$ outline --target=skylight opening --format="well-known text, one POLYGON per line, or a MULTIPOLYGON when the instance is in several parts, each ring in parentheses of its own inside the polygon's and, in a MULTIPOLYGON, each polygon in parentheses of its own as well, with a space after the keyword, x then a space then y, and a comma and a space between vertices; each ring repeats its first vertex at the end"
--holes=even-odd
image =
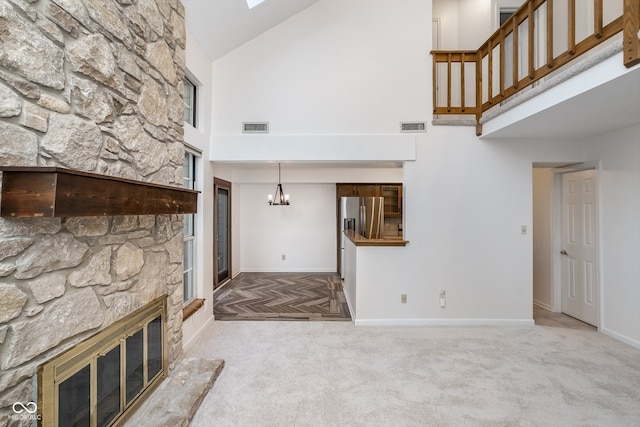
POLYGON ((251 9, 260 4, 264 2, 266 0, 245 0, 247 1, 247 5, 249 9, 251 9))

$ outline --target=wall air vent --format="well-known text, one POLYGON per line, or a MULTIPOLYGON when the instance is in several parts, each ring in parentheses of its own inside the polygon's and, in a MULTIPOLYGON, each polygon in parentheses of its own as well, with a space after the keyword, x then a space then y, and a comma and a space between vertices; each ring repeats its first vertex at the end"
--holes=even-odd
POLYGON ((400 124, 401 129, 400 129, 402 133, 413 132, 426 132, 426 122, 401 122, 400 124))
POLYGON ((243 133, 269 133, 269 123, 267 122, 243 122, 243 133))

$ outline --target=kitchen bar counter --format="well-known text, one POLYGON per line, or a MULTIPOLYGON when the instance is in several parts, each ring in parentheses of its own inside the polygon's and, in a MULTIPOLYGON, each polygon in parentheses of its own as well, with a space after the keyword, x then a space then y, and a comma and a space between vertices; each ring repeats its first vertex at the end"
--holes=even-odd
POLYGON ((390 294, 400 296, 401 291, 397 286, 400 271, 396 266, 398 260, 405 259, 408 253, 407 241, 397 237, 378 239, 368 239, 348 229, 345 233, 346 238, 344 244, 344 292, 354 323, 367 323, 376 319, 376 311, 371 309, 381 302, 386 306, 390 305, 388 299, 390 294))
POLYGON ((357 233, 352 230, 345 230, 345 235, 354 245, 359 246, 371 246, 394 247, 404 247, 409 242, 400 238, 392 238, 372 239, 366 238, 357 233))

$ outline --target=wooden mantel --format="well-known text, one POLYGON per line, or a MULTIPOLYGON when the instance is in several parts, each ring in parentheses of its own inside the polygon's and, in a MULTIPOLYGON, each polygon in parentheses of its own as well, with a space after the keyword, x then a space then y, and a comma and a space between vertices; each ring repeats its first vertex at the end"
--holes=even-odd
POLYGON ((0 203, 0 217, 65 217, 135 215, 184 214, 196 212, 198 191, 84 172, 55 167, 14 167, 0 166, 2 173, 2 197, 0 203))

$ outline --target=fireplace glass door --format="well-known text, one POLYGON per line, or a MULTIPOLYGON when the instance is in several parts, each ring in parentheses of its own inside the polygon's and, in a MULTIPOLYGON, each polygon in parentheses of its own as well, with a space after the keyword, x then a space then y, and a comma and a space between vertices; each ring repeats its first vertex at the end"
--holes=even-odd
POLYGON ((141 330, 126 339, 126 402, 130 403, 133 398, 142 390, 144 383, 143 372, 144 372, 143 341, 143 331, 141 330))
POLYGON ((120 413, 121 409, 120 395, 121 395, 121 375, 114 375, 114 372, 119 372, 121 361, 121 345, 117 345, 103 356, 97 357, 97 427, 106 427, 120 413))
POLYGON ((162 322, 161 317, 157 317, 147 325, 147 377, 149 381, 153 380, 162 370, 163 366, 163 357, 162 322))
POLYGON ((90 376, 90 366, 85 366, 60 384, 58 388, 59 402, 58 408, 59 420, 58 425, 62 426, 77 427, 90 426, 90 391, 91 385, 90 376))
POLYGON ((162 297, 159 306, 144 309, 133 314, 128 325, 120 321, 41 366, 38 370, 38 386, 39 402, 38 406, 42 411, 42 427, 109 427, 120 423, 166 375, 165 341, 166 337, 165 312, 166 297, 162 297))

